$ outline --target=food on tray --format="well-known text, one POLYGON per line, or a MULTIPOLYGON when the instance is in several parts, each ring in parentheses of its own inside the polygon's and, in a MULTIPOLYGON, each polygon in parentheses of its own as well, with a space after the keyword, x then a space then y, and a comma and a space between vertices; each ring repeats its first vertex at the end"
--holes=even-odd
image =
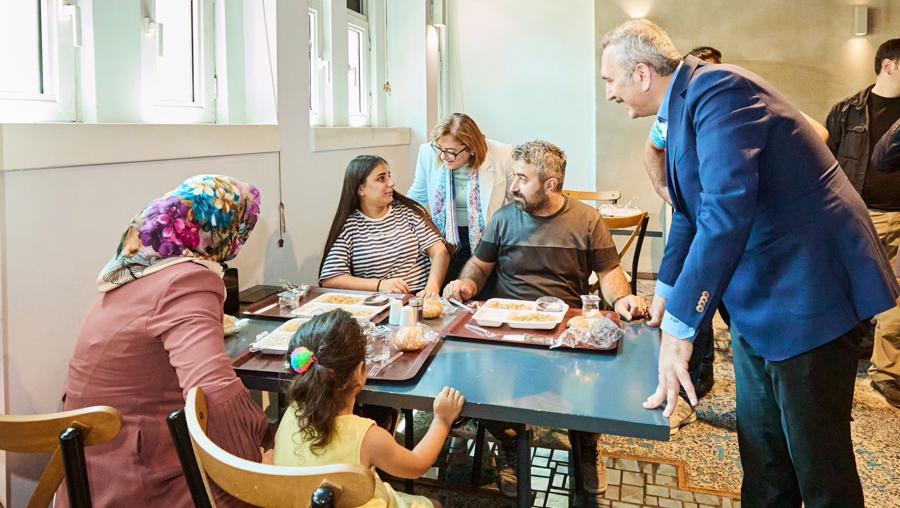
POLYGON ((573 317, 568 321, 567 325, 568 327, 584 329, 588 329, 590 326, 593 318, 588 318, 584 316, 578 315, 573 317))
POLYGON ((238 319, 234 316, 223 314, 223 328, 225 336, 234 334, 237 330, 236 326, 238 319))
POLYGON ((533 313, 514 314, 509 317, 509 321, 530 322, 551 322, 555 320, 554 316, 548 314, 537 312, 531 312, 533 313))
POLYGON ((442 303, 439 298, 430 298, 425 300, 423 307, 423 317, 426 319, 430 319, 439 317, 442 313, 444 308, 442 303))
MULTIPOLYGON (((366 309, 361 309, 357 310, 349 310, 352 317, 357 318, 369 318, 373 317, 376 313, 374 311, 366 309)), ((348 310, 347 308, 343 310, 348 310)))
POLYGON ((528 303, 502 302, 503 301, 490 301, 482 307, 487 308, 495 309, 512 310, 529 310, 533 308, 533 305, 528 303))
POLYGON ((333 305, 353 305, 360 304, 364 299, 363 297, 341 294, 327 294, 316 301, 319 303, 333 305))
POLYGON ((401 327, 395 334, 393 341, 395 347, 402 351, 415 351, 423 349, 427 342, 425 330, 416 326, 401 327))
POLYGON ((288 321, 281 325, 278 329, 279 331, 289 333, 293 333, 297 331, 302 324, 306 322, 306 320, 297 319, 293 319, 288 321))

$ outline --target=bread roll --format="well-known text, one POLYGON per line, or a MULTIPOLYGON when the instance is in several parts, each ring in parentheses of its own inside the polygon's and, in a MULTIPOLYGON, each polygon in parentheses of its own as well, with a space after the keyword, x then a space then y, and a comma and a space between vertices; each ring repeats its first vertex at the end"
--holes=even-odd
POLYGON ((420 350, 425 347, 426 343, 425 335, 424 331, 416 326, 411 326, 407 327, 402 327, 395 333, 393 341, 395 346, 398 349, 402 351, 415 351, 420 350))
POLYGON ((442 313, 444 308, 442 303, 439 298, 434 298, 425 300, 423 307, 423 318, 427 319, 431 319, 439 317, 442 313))

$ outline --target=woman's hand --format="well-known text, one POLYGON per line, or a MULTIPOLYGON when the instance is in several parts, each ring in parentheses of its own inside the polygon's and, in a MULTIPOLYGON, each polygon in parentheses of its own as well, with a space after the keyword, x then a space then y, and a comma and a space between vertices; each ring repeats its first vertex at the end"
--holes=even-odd
POLYGON ((266 449, 260 446, 261 458, 261 463, 263 464, 274 465, 274 449, 270 449, 266 450, 266 449))
POLYGON ((422 298, 437 296, 440 296, 440 292, 438 287, 426 286, 423 290, 417 293, 416 296, 422 298))
POLYGON ((629 321, 633 319, 647 316, 648 312, 646 303, 641 297, 634 295, 628 295, 617 300, 614 306, 614 310, 621 316, 629 321))
POLYGON ((403 279, 398 277, 399 278, 383 279, 380 285, 380 290, 393 293, 402 293, 404 294, 409 293, 408 285, 403 279))
POLYGON ((462 394, 457 390, 453 388, 445 386, 441 392, 436 396, 433 403, 434 417, 449 428, 461 413, 465 400, 462 394))

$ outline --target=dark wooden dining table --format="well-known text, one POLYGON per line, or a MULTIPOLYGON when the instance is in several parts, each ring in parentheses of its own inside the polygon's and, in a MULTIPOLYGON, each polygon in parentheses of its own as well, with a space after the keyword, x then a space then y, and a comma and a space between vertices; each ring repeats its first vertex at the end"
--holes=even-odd
MULTIPOLYGON (((462 416, 509 422, 519 427, 519 506, 529 506, 530 460, 527 426, 536 425, 569 430, 661 440, 669 440, 669 425, 661 410, 645 410, 640 405, 656 388, 659 347, 659 331, 639 321, 624 324, 624 337, 617 349, 605 352, 543 348, 466 340, 445 336, 416 376, 401 382, 368 382, 357 400, 362 403, 415 410, 431 411, 434 397, 446 385, 461 390, 466 399, 462 416)), ((236 366, 235 371, 249 389, 281 392, 292 375, 284 371, 283 362, 274 358, 269 367, 261 369, 256 361, 252 369, 241 368, 251 353, 248 348, 258 334, 275 328, 279 322, 252 318, 247 327, 234 336, 226 338, 226 347, 236 366)), ((456 318, 452 315, 430 323, 437 329, 449 328, 456 318)), ((579 485, 579 475, 575 474, 573 485, 579 485)), ((576 452, 569 455, 577 460, 576 452)))

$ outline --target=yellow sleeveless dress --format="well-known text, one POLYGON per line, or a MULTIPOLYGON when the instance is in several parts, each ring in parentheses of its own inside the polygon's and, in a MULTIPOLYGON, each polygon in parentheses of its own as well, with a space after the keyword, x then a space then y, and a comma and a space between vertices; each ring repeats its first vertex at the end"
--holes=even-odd
MULTIPOLYGON (((365 433, 375 424, 374 420, 353 415, 338 416, 335 420, 335 433, 332 441, 322 453, 317 455, 310 451, 309 442, 304 441, 300 434, 298 421, 294 415, 296 407, 292 404, 285 412, 275 436, 274 464, 286 466, 320 466, 336 464, 360 464, 360 452, 365 433)), ((385 507, 390 508, 433 508, 432 502, 427 498, 394 491, 390 484, 382 482, 372 466, 376 485, 373 499, 364 505, 365 508, 385 507)))

